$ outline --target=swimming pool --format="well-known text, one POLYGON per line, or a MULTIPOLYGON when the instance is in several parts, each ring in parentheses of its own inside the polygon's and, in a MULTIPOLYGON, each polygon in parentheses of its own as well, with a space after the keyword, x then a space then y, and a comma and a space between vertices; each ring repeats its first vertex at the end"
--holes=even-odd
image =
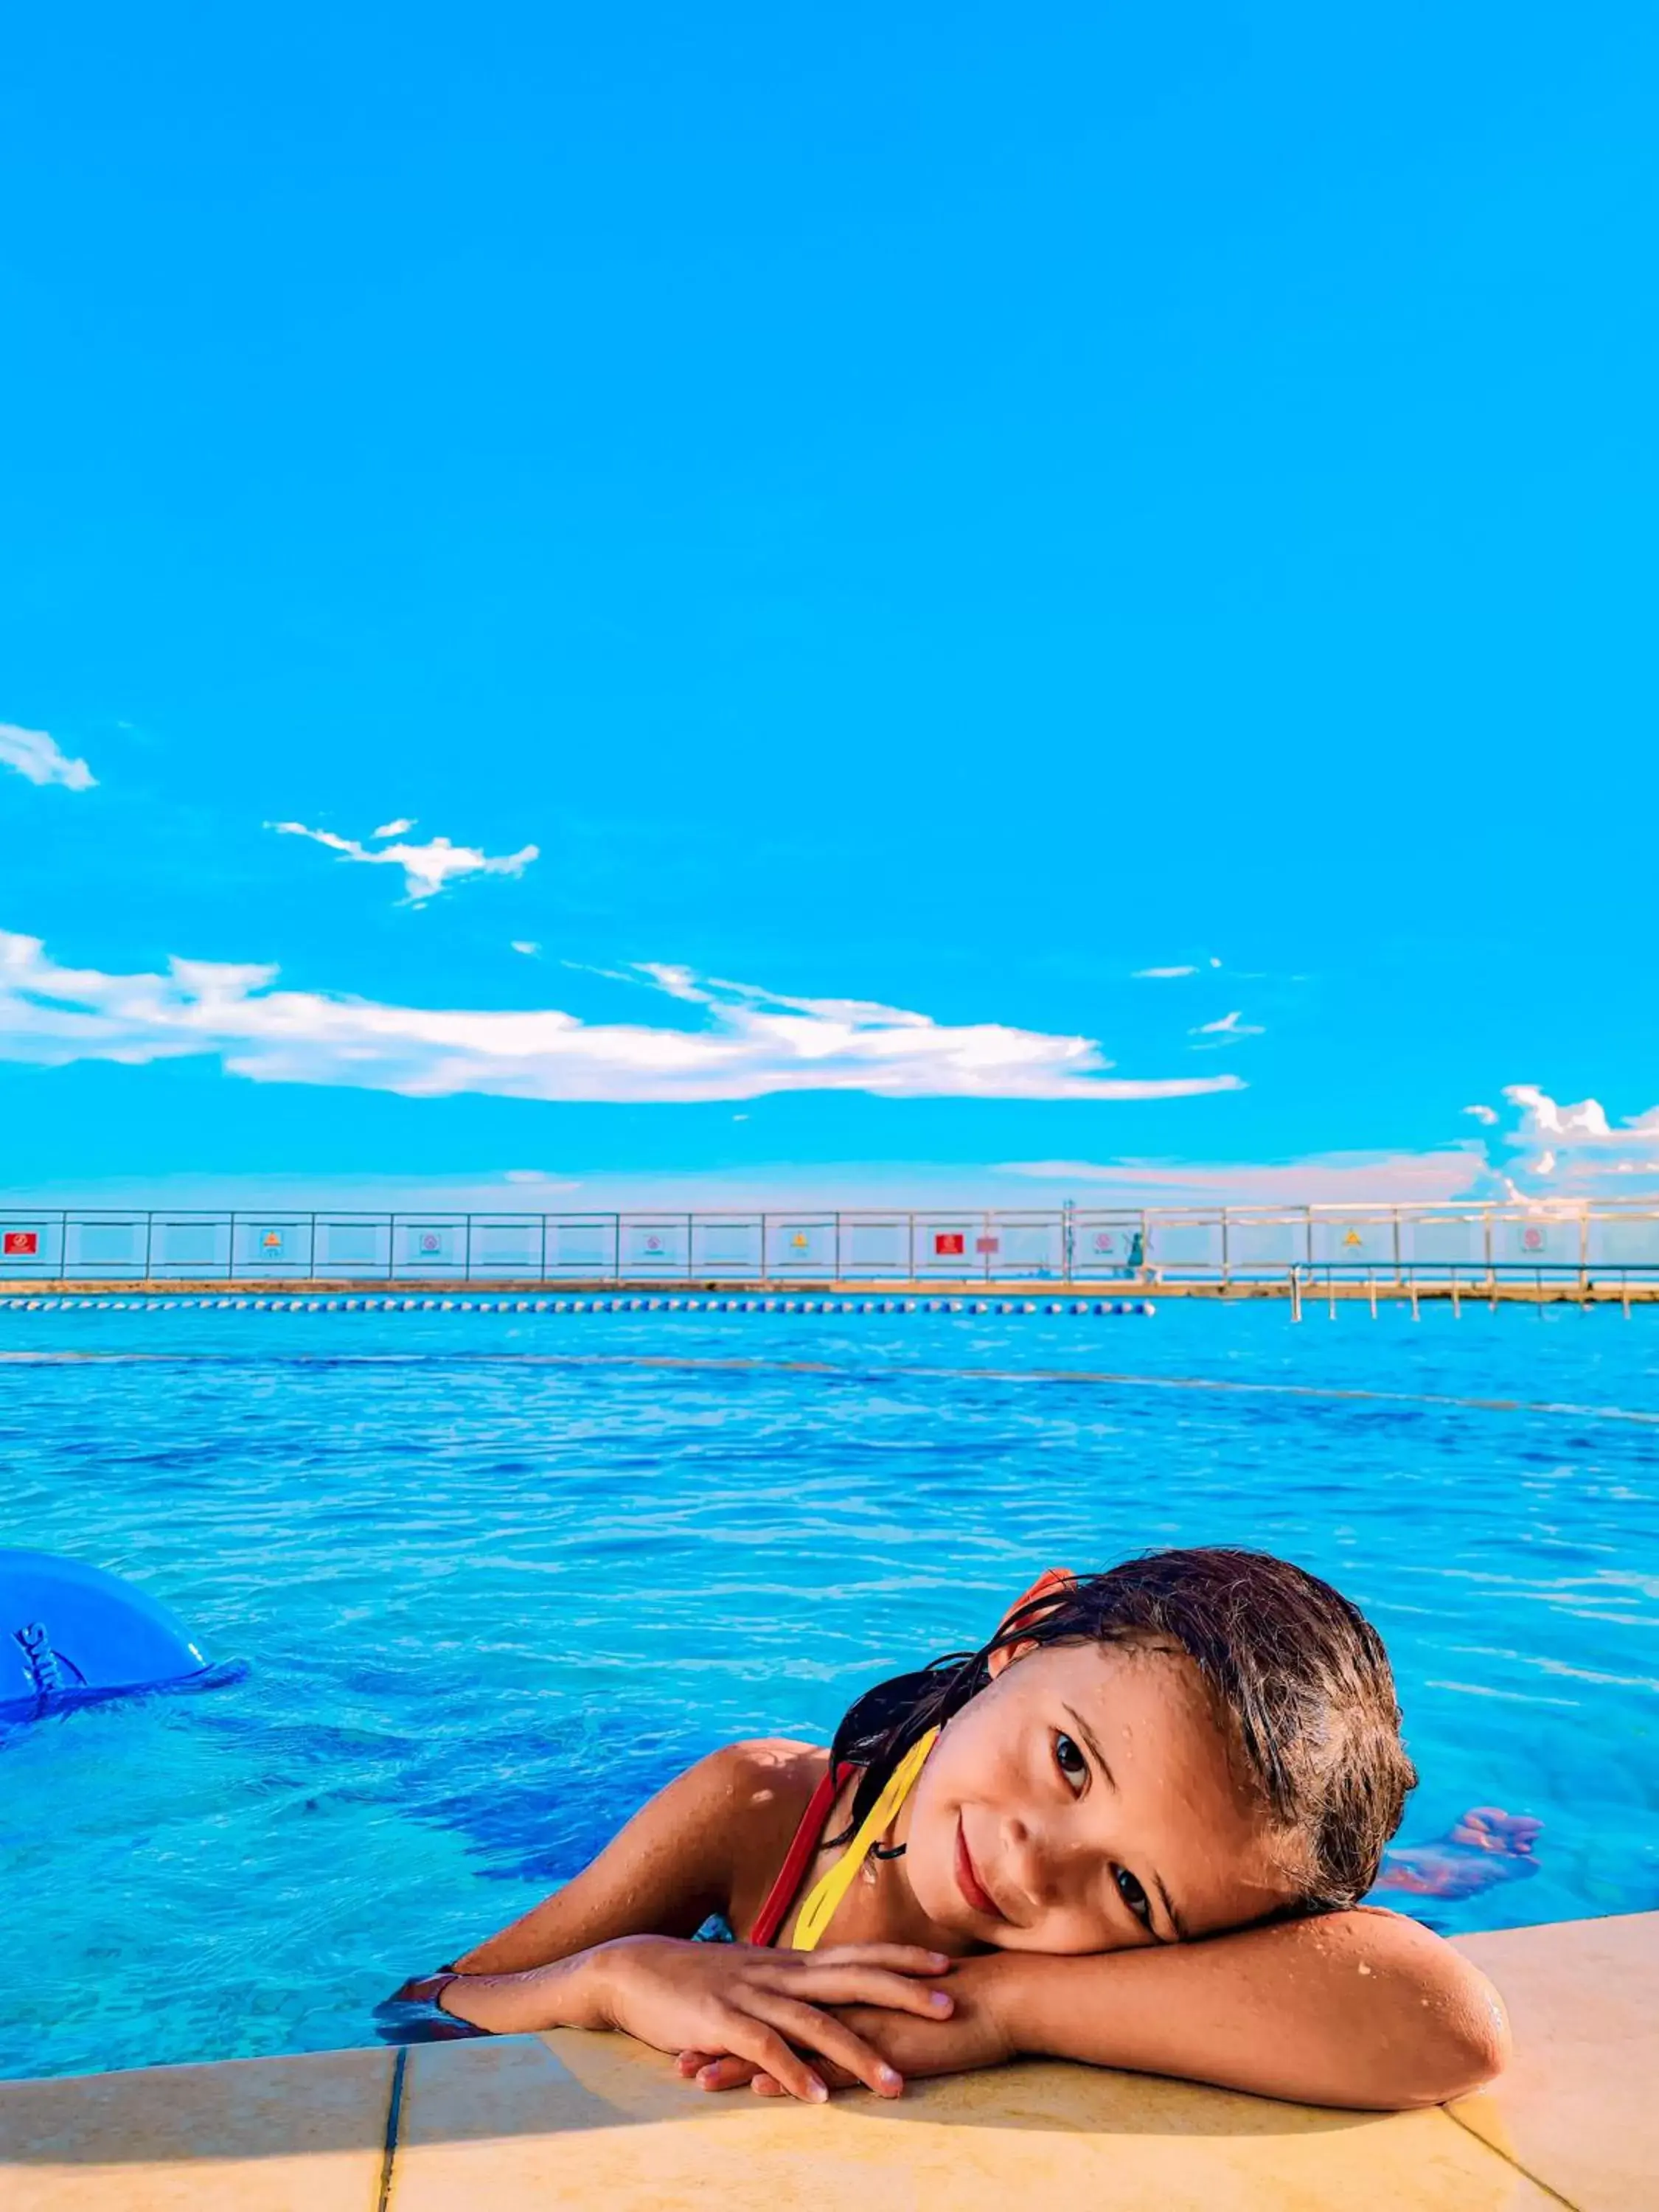
POLYGON ((1054 1316, 0 1312, 0 1540, 70 1553, 143 1581, 248 1675, 232 1689, 82 1712, 18 1732, 0 1747, 0 2074, 21 2075, 332 2047, 371 2040, 370 2008, 403 1973, 447 1957, 568 1876, 644 1795, 703 1749, 744 1733, 826 1735, 855 1690, 882 1674, 983 1638, 1007 1601, 1049 1564, 1097 1565, 1150 1543, 1238 1540, 1283 1550, 1349 1590, 1389 1640, 1422 1778, 1403 1836, 1431 1837, 1468 1805, 1495 1802, 1543 1820, 1537 1875, 1428 1914, 1449 1929, 1659 1906, 1659 1331, 1646 1312, 1343 1312, 1164 1304, 1150 1322, 1054 1316))

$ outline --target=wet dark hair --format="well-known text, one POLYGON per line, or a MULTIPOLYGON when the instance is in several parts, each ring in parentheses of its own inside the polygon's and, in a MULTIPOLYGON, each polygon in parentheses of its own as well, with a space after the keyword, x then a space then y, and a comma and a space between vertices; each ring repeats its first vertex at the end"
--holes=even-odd
POLYGON ((1090 1642, 1176 1650, 1196 1664, 1231 1736, 1243 1774, 1292 1846, 1286 1871, 1299 1887, 1290 1912, 1315 1913, 1352 1906, 1370 1888, 1417 1777, 1401 1740, 1401 1712, 1383 1643, 1357 1607, 1324 1581, 1273 1555, 1239 1548, 1200 1547, 1152 1552, 1024 1601, 985 1646, 879 1684, 856 1700, 837 1729, 830 1760, 862 1765, 848 1834, 867 1816, 898 1760, 927 1730, 946 1722, 991 1681, 993 1655, 1021 1645, 1090 1642))

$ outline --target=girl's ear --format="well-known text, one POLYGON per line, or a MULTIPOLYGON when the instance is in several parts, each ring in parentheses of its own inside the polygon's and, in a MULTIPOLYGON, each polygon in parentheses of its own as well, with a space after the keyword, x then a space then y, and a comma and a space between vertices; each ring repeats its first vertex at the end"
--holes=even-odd
MULTIPOLYGON (((1075 1578, 1068 1570, 1049 1569, 1007 1609, 1000 1626, 1005 1630, 1014 1617, 1046 1597, 1055 1601, 1073 1585, 1075 1578)), ((1034 1643, 1027 1641, 1000 1648, 991 1654, 988 1663, 990 1678, 995 1680, 1012 1661, 1024 1656, 1034 1647, 1034 1643)))

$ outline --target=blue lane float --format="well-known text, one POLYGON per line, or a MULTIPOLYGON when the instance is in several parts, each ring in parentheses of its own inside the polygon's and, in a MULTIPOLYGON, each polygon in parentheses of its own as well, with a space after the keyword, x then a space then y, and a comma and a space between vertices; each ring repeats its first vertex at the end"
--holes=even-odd
POLYGON ((1152 1316, 1158 1309, 1151 1298, 1079 1297, 1074 1293, 1066 1299, 952 1298, 897 1299, 793 1297, 603 1297, 522 1299, 464 1299, 404 1297, 314 1299, 278 1297, 230 1299, 0 1299, 0 1315, 42 1311, 240 1311, 306 1313, 414 1313, 617 1315, 628 1313, 752 1314, 819 1316, 1152 1316))
POLYGON ((32 1722, 52 1712, 125 1697, 206 1689, 239 1680, 246 1669, 240 1662, 213 1663, 173 1612, 140 1588, 82 1562, 38 1551, 0 1548, 0 1729, 32 1722))

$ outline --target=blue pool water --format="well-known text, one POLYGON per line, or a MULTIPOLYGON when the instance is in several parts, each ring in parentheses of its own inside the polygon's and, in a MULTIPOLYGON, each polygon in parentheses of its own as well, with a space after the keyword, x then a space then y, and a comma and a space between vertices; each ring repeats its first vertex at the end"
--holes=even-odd
POLYGON ((69 1553, 143 1582, 247 1676, 233 1689, 85 1711, 15 1733, 0 1746, 0 2072, 18 2075, 320 2048, 371 2040, 368 2009, 402 1974, 450 1956, 566 1878, 650 1790, 714 1744, 758 1731, 825 1737, 854 1692, 881 1674, 982 1639, 1006 1601, 1048 1565, 1097 1565, 1149 1543, 1236 1540, 1279 1549, 1335 1580, 1366 1607, 1390 1643, 1422 1778, 1403 1836, 1429 1838, 1471 1803, 1540 1818, 1537 1874, 1425 1914, 1450 1930, 1659 1905, 1659 1314, 1444 1310, 1290 1321, 1283 1304, 1223 1309, 1164 1304, 1156 1318, 129 1312, 0 1315, 0 1541, 69 1553))

